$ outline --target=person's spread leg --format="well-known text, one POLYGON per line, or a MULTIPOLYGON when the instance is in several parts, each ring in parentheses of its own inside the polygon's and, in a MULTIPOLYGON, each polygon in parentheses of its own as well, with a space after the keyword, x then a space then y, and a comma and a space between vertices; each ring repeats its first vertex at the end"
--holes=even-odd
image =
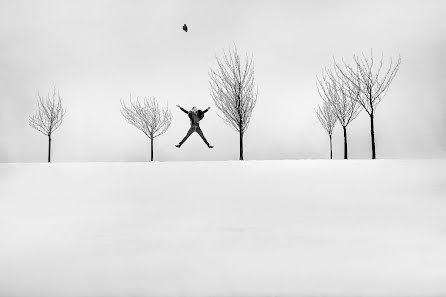
POLYGON ((181 146, 189 137, 194 131, 195 133, 196 127, 192 126, 191 126, 186 135, 181 142, 177 145, 175 146, 177 147, 181 147, 181 146))
POLYGON ((211 148, 214 146, 211 146, 205 137, 200 127, 198 126, 196 130, 196 131, 200 136, 208 147, 211 148))

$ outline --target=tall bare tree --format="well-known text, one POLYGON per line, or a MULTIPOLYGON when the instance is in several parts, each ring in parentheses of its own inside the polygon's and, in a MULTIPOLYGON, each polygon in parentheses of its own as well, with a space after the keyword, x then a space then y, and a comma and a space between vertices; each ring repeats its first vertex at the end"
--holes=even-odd
POLYGON ((30 126, 48 137, 48 162, 51 162, 51 147, 52 135, 59 127, 62 123, 66 112, 62 105, 62 99, 59 92, 54 87, 52 95, 48 94, 45 98, 38 94, 37 111, 29 117, 29 124, 30 126))
POLYGON ((330 151, 330 159, 334 158, 333 157, 332 150, 332 135, 334 127, 338 119, 333 109, 333 108, 329 102, 324 101, 321 108, 321 106, 318 106, 317 110, 316 108, 316 113, 319 120, 319 121, 328 134, 329 135, 330 151))
POLYGON ((363 54, 360 56, 354 56, 354 67, 343 61, 343 67, 335 62, 336 69, 340 76, 344 82, 344 84, 359 91, 359 96, 357 97, 357 101, 369 115, 370 121, 370 129, 372 153, 372 159, 376 159, 375 133, 374 122, 375 113, 377 106, 385 96, 391 83, 398 72, 401 62, 401 57, 399 56, 395 61, 391 58, 388 66, 384 66, 382 54, 378 62, 376 63, 371 49, 369 57, 363 54))
POLYGON ((222 58, 216 57, 217 65, 216 69, 212 69, 209 73, 210 79, 210 92, 215 104, 222 114, 218 115, 232 128, 239 133, 239 155, 240 161, 244 159, 243 137, 247 130, 251 118, 252 112, 256 104, 258 91, 255 89, 254 70, 254 66, 253 57, 246 56, 243 62, 235 45, 234 48, 230 48, 228 52, 224 51, 222 58))
POLYGON ((320 97, 322 98, 324 102, 330 105, 335 115, 339 121, 343 129, 344 141, 344 159, 348 159, 347 129, 347 126, 356 118, 360 111, 360 106, 356 98, 358 96, 358 92, 353 88, 346 86, 337 72, 334 72, 328 69, 325 69, 321 79, 318 78, 317 86, 320 97))
POLYGON ((153 161, 154 154, 153 151, 153 143, 155 138, 165 133, 171 124, 172 118, 171 112, 168 107, 164 108, 160 108, 155 97, 148 98, 144 97, 141 101, 139 98, 133 101, 130 95, 130 103, 128 107, 121 99, 121 113, 128 123, 139 129, 142 132, 150 139, 151 147, 151 161, 153 161))

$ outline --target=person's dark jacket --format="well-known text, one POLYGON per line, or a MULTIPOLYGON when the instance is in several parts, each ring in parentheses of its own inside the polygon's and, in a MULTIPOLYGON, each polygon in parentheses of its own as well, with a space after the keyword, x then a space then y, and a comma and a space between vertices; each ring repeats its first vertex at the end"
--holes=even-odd
POLYGON ((191 124, 192 125, 199 125, 199 121, 203 119, 204 118, 204 114, 209 110, 207 109, 203 111, 201 110, 197 110, 197 112, 195 113, 191 111, 187 111, 181 107, 179 108, 184 112, 188 114, 191 124))

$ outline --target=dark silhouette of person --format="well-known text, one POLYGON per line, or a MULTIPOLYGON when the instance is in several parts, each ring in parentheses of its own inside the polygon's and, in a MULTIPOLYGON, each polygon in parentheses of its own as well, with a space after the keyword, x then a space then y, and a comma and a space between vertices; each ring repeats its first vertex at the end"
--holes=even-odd
POLYGON ((188 30, 188 28, 186 24, 183 25, 183 29, 186 33, 188 30))
POLYGON ((199 121, 203 119, 204 118, 204 114, 211 108, 209 107, 203 111, 198 109, 194 106, 191 111, 188 111, 181 107, 182 106, 177 105, 181 110, 187 114, 190 120, 191 125, 186 135, 176 147, 180 148, 183 143, 189 138, 189 136, 195 132, 197 132, 199 135, 203 140, 208 147, 209 148, 214 148, 209 143, 205 137, 199 125, 199 121))

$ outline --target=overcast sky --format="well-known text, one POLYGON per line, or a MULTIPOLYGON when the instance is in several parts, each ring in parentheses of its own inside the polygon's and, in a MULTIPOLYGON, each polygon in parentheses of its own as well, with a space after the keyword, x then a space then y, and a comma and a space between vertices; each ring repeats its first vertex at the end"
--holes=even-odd
MULTIPOLYGON (((169 104, 173 115, 172 125, 166 133, 155 140, 155 160, 221 160, 238 159, 238 135, 220 119, 209 93, 208 72, 224 49, 236 43, 241 53, 253 53, 259 96, 245 140, 245 159, 280 159, 325 158, 329 156, 328 136, 318 122, 314 110, 320 102, 315 82, 323 67, 331 65, 332 57, 350 59, 352 55, 373 50, 377 55, 384 54, 385 60, 401 55, 402 63, 398 74, 377 110, 375 126, 378 158, 441 157, 446 155, 446 1, 91 1, 0 1, 0 162, 46 162, 47 138, 28 126, 28 117, 36 107, 37 92, 45 93, 57 86, 67 109, 65 121, 53 136, 53 162, 95 161, 145 161, 149 159, 149 141, 140 131, 126 123, 120 113, 120 99, 128 100, 129 96, 155 96, 161 104, 169 104), (177 108, 176 104, 186 107, 212 108, 201 123, 202 130, 214 148, 209 150, 196 133, 179 149, 173 146, 184 137, 189 127, 188 117, 177 108), (181 28, 184 23, 190 28, 187 34, 181 28)), ((371 158, 368 114, 362 112, 348 128, 349 154, 351 158, 371 158)), ((336 126, 334 137, 334 158, 342 158, 343 143, 341 126, 336 126)))

